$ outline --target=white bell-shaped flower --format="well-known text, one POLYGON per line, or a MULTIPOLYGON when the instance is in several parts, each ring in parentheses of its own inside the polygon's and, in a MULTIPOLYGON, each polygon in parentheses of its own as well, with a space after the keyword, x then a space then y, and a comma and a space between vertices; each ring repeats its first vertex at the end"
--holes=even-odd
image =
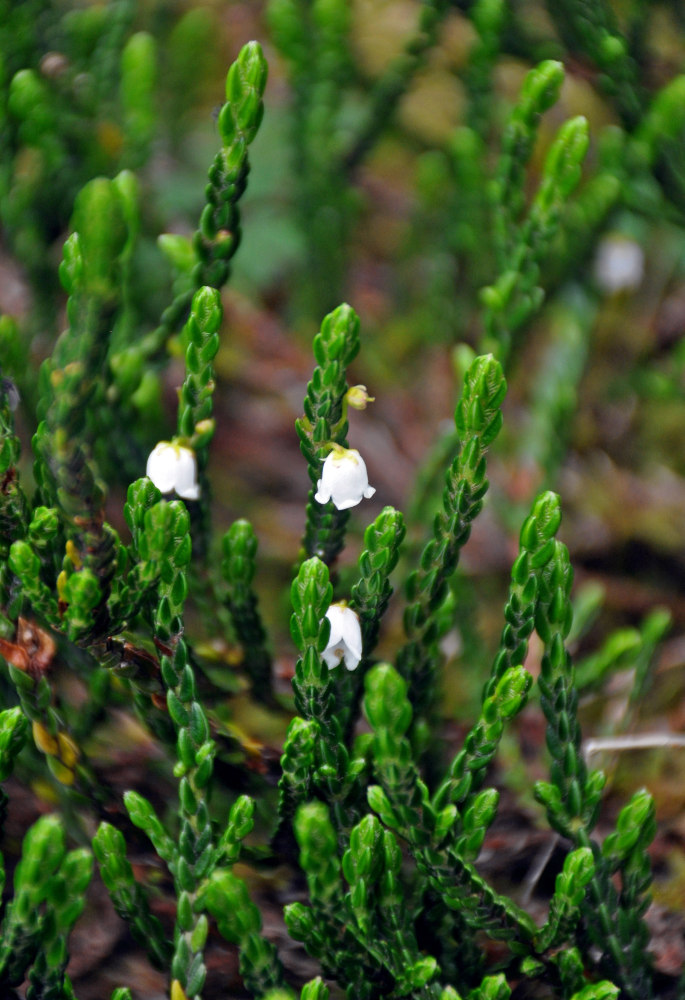
POLYGON ((335 447, 325 459, 321 478, 318 482, 315 500, 322 504, 332 501, 337 509, 344 510, 356 505, 363 499, 372 497, 376 491, 368 482, 368 475, 365 462, 357 450, 335 447))
POLYGON ((197 476, 197 464, 194 450, 174 442, 163 441, 158 443, 151 453, 147 461, 146 474, 162 493, 176 492, 181 498, 195 500, 199 499, 200 492, 197 476))
POLYGON ((330 634, 327 646, 323 652, 322 657, 330 669, 338 665, 343 659, 347 669, 351 671, 357 667, 362 657, 362 635, 358 616, 353 610, 343 604, 332 604, 326 613, 326 617, 330 623, 330 634))
POLYGON ((627 237, 614 233, 606 236, 599 242, 594 268, 595 278, 601 290, 607 294, 615 294, 621 292, 631 292, 638 288, 644 276, 644 252, 638 243, 627 237))

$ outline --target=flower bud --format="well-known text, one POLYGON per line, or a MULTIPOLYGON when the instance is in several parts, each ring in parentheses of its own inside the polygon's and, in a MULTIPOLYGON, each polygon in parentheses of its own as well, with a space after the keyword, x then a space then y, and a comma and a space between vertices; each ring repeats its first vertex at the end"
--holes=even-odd
POLYGON ((368 403, 375 401, 375 397, 371 397, 367 391, 366 386, 360 384, 351 387, 347 390, 346 397, 348 405, 354 409, 361 410, 365 409, 368 403))

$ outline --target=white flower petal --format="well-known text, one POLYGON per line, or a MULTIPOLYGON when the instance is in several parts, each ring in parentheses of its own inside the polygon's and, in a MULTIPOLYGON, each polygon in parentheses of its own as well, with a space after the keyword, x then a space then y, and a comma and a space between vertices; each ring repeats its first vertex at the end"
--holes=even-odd
POLYGON ((335 645, 339 643, 345 634, 346 628, 346 614, 347 608, 338 604, 332 604, 326 613, 326 616, 330 624, 330 628, 328 645, 335 645))
POLYGON ((175 490, 177 494, 183 498, 195 500, 199 498, 200 492, 197 480, 197 464, 194 452, 189 448, 169 442, 159 442, 149 456, 146 468, 146 474, 162 493, 169 493, 175 490))
POLYGON ((346 649, 344 653, 344 660, 345 666, 348 671, 354 671, 359 664, 361 657, 352 652, 350 649, 346 649))
POLYGON ((319 490, 315 495, 316 502, 325 503, 330 499, 338 510, 344 510, 356 505, 365 497, 369 498, 375 493, 375 489, 369 486, 366 466, 359 452, 354 449, 335 449, 326 457, 322 472, 322 476, 317 485, 319 490))
POLYGON ((338 666, 346 652, 343 646, 333 648, 327 648, 321 655, 329 670, 338 666))
POLYGON ((348 670, 354 670, 358 665, 362 657, 362 637, 357 616, 355 614, 355 623, 354 627, 349 627, 347 635, 347 647, 344 656, 345 665, 348 670))
POLYGON ((194 500, 198 500, 200 496, 200 489, 198 484, 190 485, 183 487, 177 486, 176 489, 178 496, 184 499, 194 500))
POLYGON ((173 446, 168 442, 163 442, 158 443, 149 456, 147 461, 146 474, 163 494, 170 492, 174 489, 175 477, 175 467, 176 461, 173 446))
POLYGON ((344 628, 344 619, 343 608, 339 605, 335 604, 330 606, 326 614, 330 627, 328 645, 334 645, 338 643, 343 636, 344 628))
POLYGON ((342 499, 333 495, 332 497, 335 507, 339 510, 345 510, 357 505, 358 505, 362 497, 352 496, 342 499))
POLYGON ((641 283, 644 273, 644 252, 638 243, 627 237, 614 233, 606 236, 600 241, 595 260, 595 278, 602 291, 609 294, 625 291, 634 291, 641 283))
POLYGON ((178 495, 183 498, 195 500, 199 498, 199 486, 197 482, 197 465, 195 455, 190 449, 179 447, 175 489, 178 495))
POLYGON ((330 669, 338 666, 343 659, 348 670, 354 670, 359 664, 362 654, 362 639, 359 619, 356 613, 344 605, 338 604, 332 604, 326 613, 331 626, 328 644, 323 652, 322 657, 330 669))
POLYGON ((330 491, 325 490, 323 487, 323 480, 319 478, 317 485, 317 492, 314 498, 318 503, 324 504, 328 502, 331 498, 330 491))

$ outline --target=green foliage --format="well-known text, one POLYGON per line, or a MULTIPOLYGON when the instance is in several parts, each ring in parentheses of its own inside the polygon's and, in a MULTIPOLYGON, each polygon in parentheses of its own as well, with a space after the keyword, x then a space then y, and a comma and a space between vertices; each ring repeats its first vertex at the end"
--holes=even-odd
POLYGON ((215 424, 212 414, 213 407, 212 398, 215 386, 213 362, 219 347, 219 330, 223 316, 219 292, 214 288, 204 285, 194 295, 191 303, 190 312, 184 331, 188 344, 185 361, 186 375, 179 397, 178 416, 178 433, 181 441, 187 440, 194 452, 198 468, 199 504, 193 507, 193 538, 197 556, 202 559, 208 548, 211 529, 209 504, 210 498, 209 483, 206 473, 209 445, 214 434, 215 424))
POLYGON ((562 38, 570 52, 582 52, 600 71, 600 85, 613 99, 627 124, 633 124, 639 116, 642 101, 636 78, 636 66, 628 50, 628 43, 619 30, 614 13, 609 4, 603 1, 589 4, 579 0, 564 0, 560 3, 548 3, 548 9, 556 24, 562 38))
POLYGON ((123 130, 127 148, 124 155, 129 166, 135 167, 146 161, 149 155, 149 146, 154 136, 156 115, 154 98, 156 79, 156 45, 151 35, 145 32, 138 32, 130 37, 122 50, 121 63, 120 97, 123 115, 123 130))
POLYGON ((421 9, 416 27, 400 55, 390 63, 385 72, 374 84, 366 120, 347 153, 345 163, 348 170, 356 167, 372 147, 382 129, 386 126, 415 73, 421 68, 431 47, 435 44, 442 21, 449 10, 449 5, 441 0, 430 0, 421 9))
POLYGON ((557 101, 564 74, 562 64, 549 60, 531 70, 524 81, 519 101, 513 112, 503 136, 502 151, 492 188, 497 279, 481 291, 484 307, 484 331, 483 346, 506 360, 513 334, 538 311, 544 298, 544 289, 538 284, 541 265, 559 226, 561 215, 581 176, 581 167, 588 148, 588 124, 583 117, 571 118, 561 126, 547 153, 538 190, 529 205, 525 204, 525 167, 533 152, 540 116, 557 101))
POLYGON ((456 568, 461 549, 470 537, 471 523, 480 511, 489 485, 486 475, 485 452, 498 434, 502 424, 501 405, 506 392, 506 383, 500 364, 491 356, 477 357, 466 374, 463 393, 455 414, 455 422, 461 445, 460 451, 446 473, 442 511, 435 517, 432 537, 421 553, 419 567, 410 574, 406 587, 408 605, 404 613, 404 625, 407 641, 397 657, 400 671, 409 682, 412 701, 419 717, 416 737, 419 747, 426 742, 429 723, 423 714, 431 711, 431 699, 435 690, 435 674, 439 659, 438 642, 440 637, 439 618, 435 613, 447 596, 447 581, 456 568))
POLYGON ((242 49, 226 77, 226 101, 219 111, 217 122, 222 145, 209 170, 209 182, 206 189, 206 203, 201 214, 198 228, 193 237, 193 263, 186 284, 191 286, 180 293, 162 315, 161 324, 151 336, 144 349, 152 354, 183 323, 195 291, 205 286, 220 290, 230 274, 230 261, 238 247, 241 235, 238 203, 246 188, 249 171, 248 148, 259 128, 263 113, 262 98, 267 76, 267 65, 259 45, 252 41, 242 49))
POLYGON ((0 715, 0 780, 5 781, 9 776, 14 765, 14 760, 23 747, 28 734, 28 721, 19 708, 4 710, 0 715))
MULTIPOLYGON (((621 364, 607 347, 627 285, 586 273, 604 229, 617 223, 665 244, 661 290, 679 287, 685 190, 683 78, 648 63, 648 39, 661 28, 644 3, 616 14, 607 1, 559 0, 544 22, 501 0, 425 0, 393 50, 372 39, 376 71, 361 66, 363 5, 337 0, 269 0, 264 17, 280 89, 290 93, 288 150, 278 146, 268 119, 259 145, 268 68, 259 42, 244 44, 227 73, 205 193, 186 197, 200 221, 184 217, 183 181, 160 199, 167 166, 203 157, 204 139, 190 127, 215 22, 210 8, 154 12, 125 0, 98 5, 0 2, 0 208, 6 251, 21 268, 30 302, 19 318, 0 316, 0 782, 24 783, 55 812, 37 818, 0 872, 0 985, 7 994, 24 983, 28 1000, 73 1000, 68 937, 86 905, 94 855, 111 902, 152 964, 167 975, 171 1000, 201 1000, 217 950, 214 929, 236 950, 243 992, 268 1000, 382 1000, 506 1000, 511 996, 588 1000, 657 996, 646 913, 653 894, 649 849, 658 827, 652 794, 634 788, 601 841, 596 834, 607 777, 586 763, 579 695, 599 696, 612 672, 633 670, 619 729, 628 730, 655 685, 658 650, 672 623, 666 609, 599 628, 600 592, 585 589, 572 600, 573 575, 555 487, 574 478, 567 454, 577 406, 607 414, 612 433, 647 398, 679 403, 685 353, 654 322, 656 349, 634 340, 642 315, 630 316, 621 364), (314 368, 295 429, 309 482, 301 546, 289 585, 290 646, 283 640, 288 571, 278 564, 259 504, 246 512, 241 490, 211 493, 210 446, 231 451, 221 383, 244 392, 243 349, 254 338, 262 372, 290 371, 268 338, 294 326, 293 342, 324 315, 312 344, 314 368), (319 501, 325 460, 344 456, 350 430, 374 453, 378 493, 405 490, 390 447, 414 459, 416 417, 433 410, 434 367, 421 383, 424 346, 435 356, 458 337, 452 357, 459 395, 453 423, 426 458, 408 518, 388 503, 357 527, 348 502, 319 501), (265 196, 264 174, 245 204, 251 152, 277 175, 278 200, 304 251, 299 271, 256 289, 260 310, 244 322, 243 284, 223 297, 247 217, 265 196), (500 802, 522 823, 511 802, 519 790, 555 847, 544 919, 529 905, 516 870, 507 879, 494 871, 500 802), (347 289, 362 299, 366 367, 383 388, 390 371, 402 384, 392 435, 348 408, 364 410, 371 397, 349 376, 362 345, 360 317, 342 299, 347 289), (436 69, 444 87, 460 77, 464 113, 433 142, 411 114, 416 89, 436 69), (161 435, 171 462, 188 460, 198 481, 175 498, 143 457, 161 435), (305 983, 273 925, 273 912, 285 899, 282 921, 322 974, 305 983), (573 117, 580 77, 613 105, 618 122, 602 129, 596 107, 573 117), (108 778, 102 750, 122 735, 136 744, 130 767, 108 778), (150 886, 132 860, 147 849, 165 868, 150 886), (527 758, 542 713, 548 774, 527 758), (382 222, 386 199, 412 205, 395 231, 382 222), (601 351, 600 392, 583 376, 601 351), (171 901, 168 921, 155 915, 154 894, 171 901), (518 95, 507 72, 526 65, 518 95), (479 517, 472 560, 461 559, 479 517), (154 245, 174 270, 172 291, 154 245), (398 149, 404 188, 393 194, 398 149), (231 527, 213 530, 229 507, 231 527)), ((608 441, 584 429, 588 452, 602 452, 608 441)), ((264 445, 269 470, 282 444, 273 434, 264 445)), ((114 990, 112 1000, 131 1000, 135 985, 114 990)), ((0 828, 8 811, 8 791, 0 791, 0 828)), ((350 476, 364 468, 354 449, 350 476)), ((621 522, 620 497, 607 505, 621 522)))
POLYGON ((137 166, 147 157, 147 149, 155 127, 153 94, 156 42, 147 34, 130 35, 135 7, 127 0, 116 0, 108 6, 67 10, 48 3, 3 4, 1 46, 3 54, 1 131, 5 156, 0 178, 0 212, 14 252, 28 270, 40 319, 55 328, 54 301, 56 286, 53 266, 47 262, 49 247, 68 222, 79 188, 99 173, 112 174, 125 167, 137 166))
POLYGON ((243 649, 244 665, 252 684, 255 697, 269 705, 273 699, 271 672, 271 659, 265 645, 266 633, 259 614, 257 598, 251 586, 256 569, 257 538, 251 525, 247 521, 237 520, 222 539, 223 560, 221 566, 222 575, 227 588, 226 601, 236 635, 243 649))
MULTIPOLYGON (((18 479, 17 466, 20 450, 20 443, 14 431, 13 413, 10 403, 10 385, 3 382, 0 385, 0 424, 2 439, 0 454, 0 475, 2 475, 3 487, 0 493, 1 558, 0 573, 0 592, 3 608, 10 602, 10 587, 11 579, 9 575, 8 558, 10 548, 13 542, 21 539, 26 534, 28 517, 27 502, 18 479)), ((3 635, 8 636, 11 630, 11 624, 4 616, 4 611, 0 623, 3 635)), ((8 331, 12 338, 16 332, 15 328, 8 331)))
POLYGON ((387 506, 364 533, 364 547, 359 558, 359 581, 353 585, 351 592, 352 603, 360 618, 364 655, 369 658, 377 642, 380 619, 386 610, 392 594, 392 588, 389 577, 396 566, 405 532, 403 514, 387 506))
POLYGON ((259 995, 282 984, 285 977, 273 945, 261 936, 261 916, 258 908, 251 900, 245 882, 228 869, 215 869, 203 893, 203 902, 209 912, 216 918, 219 931, 227 940, 240 946, 240 972, 252 994, 259 995))
POLYGON ((110 824, 102 822, 92 842, 94 853, 99 865, 100 874, 119 916, 128 922, 135 937, 145 948, 153 964, 160 968, 166 968, 171 957, 171 947, 165 936, 159 920, 151 913, 149 902, 142 887, 135 879, 131 865, 126 856, 126 844, 122 833, 110 824))
POLYGON ((85 892, 92 874, 92 859, 88 850, 78 849, 67 852, 62 824, 57 816, 44 816, 29 829, 24 839, 21 859, 14 874, 14 894, 3 915, 0 951, 0 977, 6 985, 19 985, 27 975, 31 983, 29 993, 32 998, 40 996, 59 997, 65 987, 65 971, 68 960, 67 938, 85 903, 85 892))
POLYGON ((304 406, 304 416, 296 421, 296 428, 312 485, 307 503, 307 522, 303 543, 303 551, 306 556, 316 556, 329 565, 334 561, 342 549, 349 512, 335 508, 332 500, 323 505, 314 500, 324 458, 334 443, 346 449, 348 424, 345 400, 347 389, 346 370, 359 351, 359 320, 353 309, 345 304, 326 316, 313 342, 314 355, 317 365, 308 386, 304 406))
POLYGON ((279 783, 279 816, 282 823, 291 823, 298 806, 310 798, 312 783, 311 779, 314 763, 314 753, 318 732, 318 728, 314 720, 306 720, 296 716, 291 722, 288 729, 281 759, 282 774, 279 783))

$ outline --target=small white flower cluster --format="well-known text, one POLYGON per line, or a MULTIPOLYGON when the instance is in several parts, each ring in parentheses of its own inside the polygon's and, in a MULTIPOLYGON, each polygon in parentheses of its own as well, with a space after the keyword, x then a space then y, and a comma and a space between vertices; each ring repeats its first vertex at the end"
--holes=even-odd
POLYGON ((163 441, 158 443, 151 453, 147 461, 146 474, 163 494, 175 491, 182 499, 197 500, 201 494, 197 478, 197 463, 194 451, 190 448, 173 442, 163 441))
POLYGON ((358 615, 343 603, 336 603, 331 605, 326 613, 326 617, 330 623, 330 633, 328 643, 321 656, 330 670, 344 661, 346 667, 350 672, 358 666, 362 656, 362 637, 358 615))

